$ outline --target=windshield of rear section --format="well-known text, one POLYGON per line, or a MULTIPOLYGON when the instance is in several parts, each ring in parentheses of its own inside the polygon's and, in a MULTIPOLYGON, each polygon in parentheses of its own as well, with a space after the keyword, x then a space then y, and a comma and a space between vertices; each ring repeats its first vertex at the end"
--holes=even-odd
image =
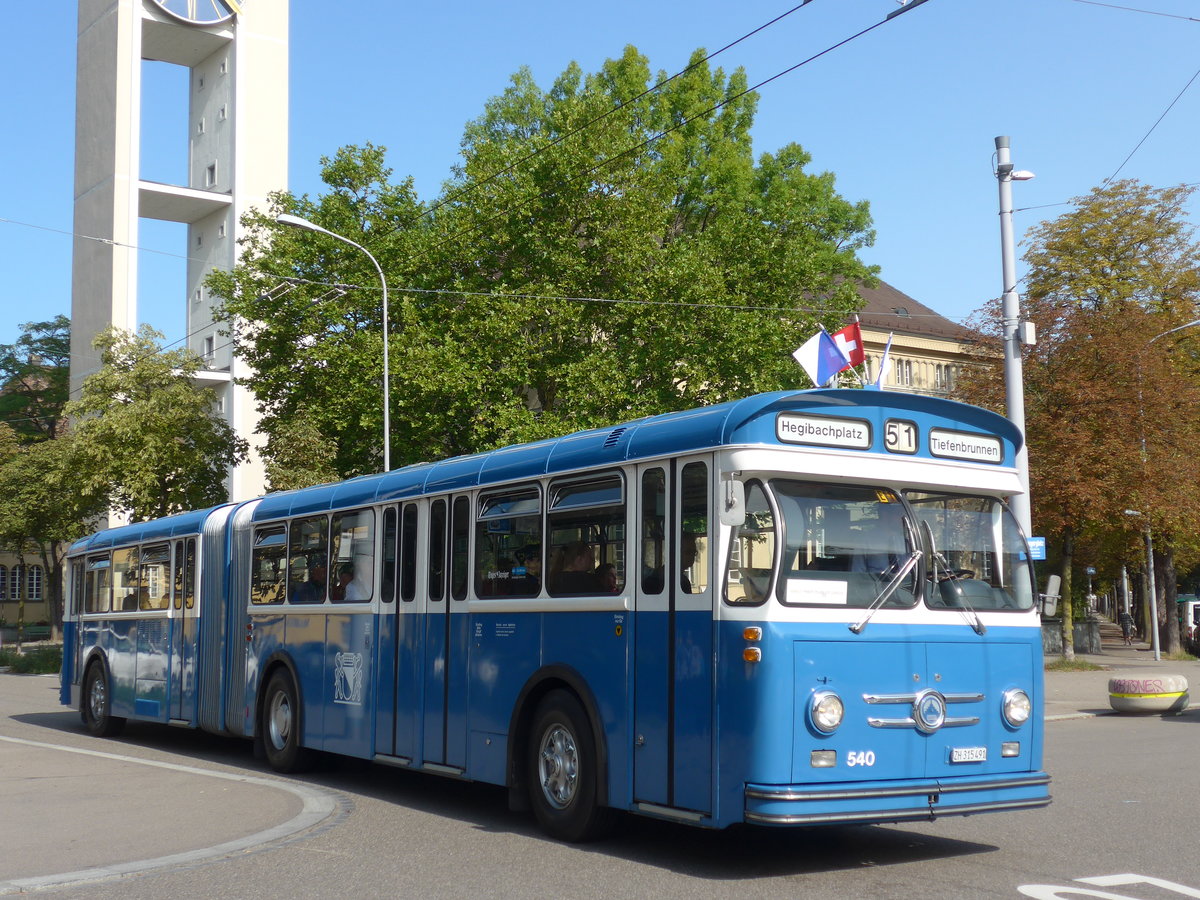
POLYGON ((1025 546, 1012 516, 1000 501, 990 497, 908 492, 903 497, 888 488, 772 479, 767 483, 755 479, 746 483, 746 518, 731 542, 724 586, 725 601, 737 604, 757 604, 772 596, 786 605, 869 608, 886 592, 883 608, 911 608, 921 601, 931 607, 994 610, 1026 610, 1033 606, 1033 586, 1025 546))
POLYGON ((933 607, 969 607, 986 610, 1029 610, 1035 601, 1031 564, 1014 517, 999 500, 989 497, 908 491, 904 494, 921 528, 929 555, 927 604, 933 607))

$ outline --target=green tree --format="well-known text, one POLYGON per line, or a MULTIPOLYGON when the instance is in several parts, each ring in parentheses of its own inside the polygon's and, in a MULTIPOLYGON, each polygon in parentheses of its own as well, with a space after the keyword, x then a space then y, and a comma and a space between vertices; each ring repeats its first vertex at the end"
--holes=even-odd
POLYGON ((110 328, 97 337, 95 344, 101 355, 101 369, 84 380, 80 398, 67 405, 66 413, 77 421, 70 444, 75 489, 88 497, 103 497, 110 508, 125 511, 136 521, 216 504, 228 499, 224 482, 227 467, 244 459, 247 445, 214 410, 215 394, 210 390, 197 388, 193 379, 203 366, 199 356, 187 350, 161 351, 161 335, 144 325, 136 335, 110 328))
POLYGON ((545 91, 523 69, 465 130, 461 161, 436 204, 420 204, 409 181, 393 184, 380 147, 346 148, 323 163, 328 192, 317 201, 280 193, 269 212, 250 216, 245 265, 211 280, 241 351, 259 373, 253 383, 269 435, 303 408, 333 447, 338 471, 347 474, 378 469, 380 317, 377 277, 362 253, 325 237, 271 227, 277 212, 294 212, 367 247, 385 269, 391 293, 393 459, 405 462, 450 455, 807 382, 789 354, 821 322, 838 325, 859 303, 855 285, 875 275, 855 254, 873 240, 867 206, 840 198, 829 173, 809 173, 810 157, 795 143, 754 160, 749 139, 757 95, 746 91, 744 73, 709 69, 698 50, 690 70, 654 92, 646 59, 631 47, 590 76, 573 64, 545 91))
MULTIPOLYGON (((1158 584, 1174 586, 1174 564, 1191 565, 1199 548, 1189 513, 1200 501, 1200 456, 1192 448, 1200 428, 1200 344, 1188 330, 1150 343, 1160 333, 1193 319, 1200 300, 1200 247, 1195 242, 1183 207, 1192 190, 1184 186, 1160 189, 1122 180, 1075 199, 1073 210, 1032 230, 1024 259, 1029 266, 1023 313, 1037 324, 1038 342, 1024 357, 1026 412, 1035 531, 1056 537, 1066 597, 1071 597, 1071 568, 1081 546, 1090 555, 1110 554, 1119 559, 1139 560, 1143 524, 1153 528, 1159 565, 1171 559, 1171 571, 1158 584), (1142 512, 1140 520, 1124 515, 1128 508, 1142 512)), ((966 399, 1003 409, 1000 378, 986 371, 960 384, 966 399)), ((1173 597, 1159 596, 1159 618, 1168 624, 1167 650, 1180 648, 1173 597)), ((1063 603, 1064 655, 1074 657, 1071 604, 1063 603)), ((1001 330, 998 304, 992 306, 980 327, 996 336, 1001 330)))
POLYGON ((0 420, 9 423, 22 441, 38 441, 57 437, 62 426, 62 409, 67 400, 69 378, 70 322, 66 316, 60 315, 49 321, 26 323, 21 326, 22 333, 14 344, 0 345, 0 420))
POLYGON ((325 441, 313 417, 303 408, 295 416, 280 422, 276 430, 269 437, 264 455, 267 460, 266 469, 269 491, 281 491, 297 489, 339 480, 333 446, 325 441))
POLYGON ((68 430, 49 440, 0 449, 0 542, 17 551, 24 566, 26 552, 36 553, 46 574, 45 590, 54 627, 61 627, 63 612, 63 562, 70 543, 89 530, 92 524, 108 507, 105 491, 84 489, 79 480, 72 433, 68 430))

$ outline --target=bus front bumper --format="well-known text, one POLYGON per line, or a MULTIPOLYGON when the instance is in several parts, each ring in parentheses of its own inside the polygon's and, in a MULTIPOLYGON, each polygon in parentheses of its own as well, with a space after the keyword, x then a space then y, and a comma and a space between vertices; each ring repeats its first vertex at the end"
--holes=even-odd
POLYGON ((846 783, 819 786, 746 784, 744 821, 772 825, 799 825, 883 823, 933 819, 948 816, 1043 807, 1051 802, 1048 787, 1050 779, 1044 772, 1024 775, 1009 775, 990 778, 909 780, 892 782, 846 783))

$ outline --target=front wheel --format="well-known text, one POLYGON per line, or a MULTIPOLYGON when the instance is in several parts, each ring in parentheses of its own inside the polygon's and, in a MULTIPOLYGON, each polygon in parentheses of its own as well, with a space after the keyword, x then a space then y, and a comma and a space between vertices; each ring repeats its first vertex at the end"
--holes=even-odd
POLYGON ((300 746, 300 709, 295 688, 291 678, 286 671, 279 670, 273 675, 268 683, 262 706, 261 733, 268 762, 274 770, 285 773, 301 771, 311 764, 311 752, 300 746))
POLYGON ((95 661, 88 669, 85 678, 81 706, 81 718, 87 730, 93 735, 99 737, 111 737, 120 733, 126 724, 126 718, 111 716, 111 693, 108 678, 103 666, 95 661))
POLYGON ((547 695, 538 706, 531 733, 528 762, 529 787, 533 809, 542 829, 552 837, 569 842, 579 842, 599 838, 612 826, 615 812, 602 804, 597 795, 598 753, 590 724, 582 706, 576 697, 566 691, 558 690, 547 695))

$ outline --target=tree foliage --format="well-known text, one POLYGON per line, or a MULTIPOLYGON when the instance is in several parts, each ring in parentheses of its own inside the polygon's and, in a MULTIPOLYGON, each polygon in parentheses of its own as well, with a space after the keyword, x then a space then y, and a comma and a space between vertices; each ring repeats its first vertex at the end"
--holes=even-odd
POLYGON ((74 488, 85 498, 102 498, 109 507, 127 512, 136 521, 226 501, 225 475, 227 467, 245 458, 246 445, 215 410, 214 392, 196 387, 194 377, 202 368, 202 360, 189 350, 162 351, 158 343, 162 336, 146 325, 136 334, 110 328, 95 339, 101 358, 101 370, 84 380, 80 398, 67 405, 66 413, 77 421, 69 444, 74 488))
POLYGON ((22 333, 13 344, 0 345, 0 420, 9 424, 22 441, 38 441, 53 438, 59 434, 63 424, 61 413, 67 399, 69 379, 70 323, 66 316, 60 314, 50 321, 26 323, 21 326, 22 333))
POLYGON ((317 200, 280 193, 269 210, 250 215, 243 266, 210 279, 241 352, 258 372, 253 384, 268 434, 277 435, 300 410, 334 449, 335 466, 342 475, 378 469, 381 440, 381 296, 375 271, 363 254, 326 236, 272 227, 274 215, 290 211, 363 245, 381 262, 390 288, 393 459, 406 462, 468 452, 769 389, 804 386, 805 378, 789 354, 820 320, 834 325, 859 304, 855 287, 875 274, 855 254, 873 240, 867 206, 840 198, 829 173, 809 173, 810 156, 795 143, 754 160, 750 136, 757 96, 746 90, 744 73, 710 69, 699 50, 687 71, 653 92, 649 63, 632 46, 589 76, 572 64, 544 91, 523 69, 465 130, 461 160, 436 203, 422 204, 409 180, 393 183, 381 147, 347 147, 322 165, 329 191, 317 200))
MULTIPOLYGON (((1191 564, 1200 548, 1191 513, 1200 503, 1200 456, 1193 447, 1200 430, 1200 342, 1196 331, 1159 336, 1195 318, 1200 305, 1200 253, 1183 210, 1191 189, 1183 186, 1160 189, 1122 180, 1075 199, 1073 210, 1030 231, 1025 260, 1029 267, 1023 313, 1037 325, 1038 342, 1024 357, 1026 421, 1035 532, 1058 536, 1061 546, 1072 548, 1092 564, 1103 565, 1106 559, 1139 560, 1141 525, 1149 524, 1164 550, 1170 545, 1181 564, 1191 564), (1139 520, 1124 514, 1129 508, 1144 514, 1139 520)), ((960 384, 966 399, 1003 409, 1002 380, 984 370, 960 384)), ((979 327, 999 337, 1001 326, 998 305, 991 308, 979 327)))

